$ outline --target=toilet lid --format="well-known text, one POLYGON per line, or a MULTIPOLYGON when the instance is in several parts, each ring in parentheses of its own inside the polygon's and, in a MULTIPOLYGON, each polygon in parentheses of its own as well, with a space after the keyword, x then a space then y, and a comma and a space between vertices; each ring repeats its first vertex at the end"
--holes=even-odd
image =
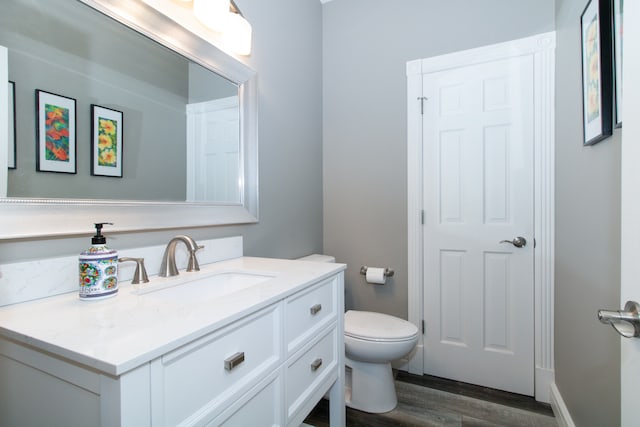
POLYGON ((376 341, 397 341, 409 339, 415 337, 418 331, 417 327, 411 323, 402 319, 382 313, 349 310, 345 313, 344 320, 344 324, 345 334, 351 337, 376 341))

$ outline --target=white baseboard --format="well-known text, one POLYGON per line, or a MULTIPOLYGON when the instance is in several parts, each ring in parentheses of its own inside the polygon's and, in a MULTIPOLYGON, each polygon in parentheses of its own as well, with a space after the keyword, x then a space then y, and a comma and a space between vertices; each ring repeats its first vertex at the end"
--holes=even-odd
POLYGON ((403 359, 406 359, 404 365, 401 369, 406 371, 412 374, 419 375, 423 375, 424 371, 424 349, 422 343, 418 343, 418 344, 412 352, 403 359))
POLYGON ((559 427, 575 427, 574 423, 567 407, 563 400, 558 388, 554 382, 552 382, 550 388, 551 399, 550 403, 553 411, 558 423, 559 427))
POLYGON ((551 386, 554 382, 554 372, 553 370, 536 367, 535 372, 535 399, 540 402, 549 403, 551 398, 550 394, 551 386))
POLYGON ((423 375, 422 357, 423 353, 423 349, 422 345, 417 345, 409 354, 402 358, 397 360, 392 361, 392 368, 414 374, 419 375, 423 375))

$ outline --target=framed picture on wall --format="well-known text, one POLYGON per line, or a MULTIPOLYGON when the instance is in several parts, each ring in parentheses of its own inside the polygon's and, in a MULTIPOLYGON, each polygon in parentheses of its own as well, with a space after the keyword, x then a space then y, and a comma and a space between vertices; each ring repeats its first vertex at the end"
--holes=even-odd
POLYGON ((76 173, 76 100, 68 97, 51 93, 37 89, 36 94, 37 116, 36 139, 36 171, 44 172, 76 173))
POLYGON ((91 174, 95 176, 123 177, 123 112, 92 104, 91 109, 92 124, 91 127, 91 174))
POLYGON ((612 7, 611 0, 590 0, 587 5, 581 17, 582 78, 583 98, 583 115, 584 145, 592 145, 612 135, 613 104, 612 21, 612 7))
POLYGON ((8 169, 16 169, 17 161, 16 148, 17 150, 16 125, 15 88, 15 82, 9 80, 8 85, 8 115, 9 113, 8 122, 8 169))
POLYGON ((623 38, 623 0, 614 0, 613 7, 614 52, 615 78, 615 98, 616 102, 615 115, 615 121, 616 127, 622 127, 622 91, 623 81, 622 70, 623 58, 622 54, 623 38))

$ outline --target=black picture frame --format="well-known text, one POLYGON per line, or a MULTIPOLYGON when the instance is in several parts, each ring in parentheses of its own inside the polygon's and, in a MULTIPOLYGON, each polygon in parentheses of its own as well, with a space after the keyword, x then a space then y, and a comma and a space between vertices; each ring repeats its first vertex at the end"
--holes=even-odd
POLYGON ((122 111, 109 108, 94 104, 91 104, 91 175, 122 178, 123 174, 124 151, 123 122, 124 115, 122 111))
POLYGON ((17 123, 16 118, 16 90, 14 81, 8 81, 8 99, 9 97, 8 111, 9 115, 8 128, 9 135, 8 136, 8 169, 17 169, 17 140, 16 127, 17 123))
POLYGON ((623 56, 622 52, 623 40, 623 12, 624 0, 613 0, 613 24, 614 60, 615 74, 615 127, 618 128, 622 127, 622 96, 623 80, 622 72, 623 56))
POLYGON ((613 125, 613 62, 612 53, 613 47, 612 38, 613 34, 612 27, 612 0, 589 0, 581 16, 582 83, 583 101, 583 145, 593 145, 612 135, 613 125))
POLYGON ((51 172, 76 174, 77 163, 76 154, 77 149, 76 138, 76 99, 36 89, 36 172, 51 172))

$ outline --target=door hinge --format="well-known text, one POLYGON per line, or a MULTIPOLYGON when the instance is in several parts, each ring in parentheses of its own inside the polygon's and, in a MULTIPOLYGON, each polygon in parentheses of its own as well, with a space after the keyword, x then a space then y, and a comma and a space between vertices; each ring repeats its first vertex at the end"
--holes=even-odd
POLYGON ((425 221, 425 214, 424 210, 421 210, 421 217, 420 221, 421 219, 421 224, 424 225, 425 221))
POLYGON ((421 104, 421 115, 425 114, 424 113, 424 101, 428 99, 428 98, 423 96, 421 97, 417 97, 417 100, 419 100, 421 104))
POLYGON ((422 333, 423 335, 425 334, 426 326, 425 322, 423 319, 421 322, 422 333))

